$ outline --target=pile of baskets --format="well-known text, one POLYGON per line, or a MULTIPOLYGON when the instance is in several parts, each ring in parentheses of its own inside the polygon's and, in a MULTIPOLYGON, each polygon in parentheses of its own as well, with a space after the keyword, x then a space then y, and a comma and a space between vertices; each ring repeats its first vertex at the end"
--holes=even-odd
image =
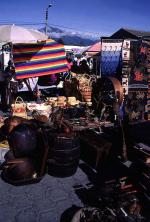
POLYGON ((79 89, 81 93, 84 103, 85 101, 88 105, 89 104, 91 103, 92 91, 92 86, 93 82, 97 81, 96 80, 96 76, 85 74, 78 74, 76 78, 78 79, 79 83, 79 89))

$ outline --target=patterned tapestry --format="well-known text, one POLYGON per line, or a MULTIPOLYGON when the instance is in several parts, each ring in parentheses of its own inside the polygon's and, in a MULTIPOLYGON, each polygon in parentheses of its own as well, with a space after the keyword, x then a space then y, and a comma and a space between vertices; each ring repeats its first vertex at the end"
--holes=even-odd
POLYGON ((137 88, 132 88, 134 89, 129 89, 128 97, 127 102, 127 109, 129 116, 129 120, 132 121, 144 120, 145 117, 146 119, 146 113, 147 97, 147 89, 137 88))
POLYGON ((148 85, 147 101, 147 104, 146 109, 148 110, 146 110, 148 114, 148 120, 150 120, 150 40, 145 41, 146 45, 147 43, 147 48, 146 52, 147 56, 147 61, 146 65, 147 69, 148 85))
POLYGON ((146 41, 137 41, 135 47, 133 44, 132 50, 134 50, 134 56, 131 61, 131 68, 130 79, 129 81, 130 85, 137 84, 143 85, 147 86, 148 80, 147 63, 147 55, 148 45, 146 41))
POLYGON ((124 94, 127 95, 128 95, 128 91, 129 79, 130 73, 131 67, 130 69, 130 64, 131 52, 130 54, 131 46, 131 41, 129 40, 125 40, 123 41, 122 54, 122 85, 124 90, 124 94))
POLYGON ((122 67, 121 61, 122 55, 122 42, 124 41, 120 40, 106 39, 102 39, 102 43, 101 58, 101 75, 104 76, 110 76, 119 77, 120 72, 122 67))
POLYGON ((141 40, 136 40, 138 41, 133 41, 131 45, 132 45, 130 52, 131 56, 130 61, 130 67, 129 84, 128 103, 128 108, 130 115, 130 120, 132 121, 136 120, 135 121, 147 118, 146 116, 147 114, 147 102, 148 82, 148 77, 149 73, 148 68, 148 54, 149 44, 147 41, 141 40))
POLYGON ((148 97, 147 108, 148 116, 148 120, 150 120, 150 75, 149 73, 148 84, 148 97))
POLYGON ((19 79, 42 76, 68 71, 66 56, 64 48, 64 46, 51 39, 50 39, 45 42, 38 43, 32 44, 19 44, 13 45, 13 52, 12 50, 13 56, 13 60, 15 65, 16 77, 18 79, 19 79))

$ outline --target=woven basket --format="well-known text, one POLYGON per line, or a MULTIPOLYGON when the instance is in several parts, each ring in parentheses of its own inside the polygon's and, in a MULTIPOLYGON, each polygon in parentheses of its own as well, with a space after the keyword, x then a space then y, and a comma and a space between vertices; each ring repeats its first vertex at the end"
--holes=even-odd
POLYGON ((21 97, 17 97, 14 104, 11 105, 12 113, 13 116, 17 116, 25 118, 27 118, 27 114, 26 107, 27 107, 25 103, 21 97))
POLYGON ((85 87, 81 89, 81 93, 84 101, 87 102, 91 102, 92 88, 90 87, 85 87))
POLYGON ((89 91, 83 91, 82 94, 83 98, 85 102, 91 102, 91 93, 93 92, 89 91))

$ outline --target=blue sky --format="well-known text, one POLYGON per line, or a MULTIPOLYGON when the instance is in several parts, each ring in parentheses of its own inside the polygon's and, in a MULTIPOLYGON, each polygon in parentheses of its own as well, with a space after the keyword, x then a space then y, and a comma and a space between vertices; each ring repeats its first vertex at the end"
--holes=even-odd
POLYGON ((117 1, 119 0, 95 0, 91 1, 87 0, 24 0, 0 0, 0 24, 5 23, 15 24, 36 23, 41 23, 45 22, 45 11, 48 4, 52 3, 53 7, 49 8, 49 24, 53 24, 61 26, 69 27, 79 31, 88 32, 99 33, 100 36, 103 36, 111 34, 121 27, 125 27, 137 29, 142 30, 150 31, 150 1, 146 0, 139 1, 135 0, 117 1))

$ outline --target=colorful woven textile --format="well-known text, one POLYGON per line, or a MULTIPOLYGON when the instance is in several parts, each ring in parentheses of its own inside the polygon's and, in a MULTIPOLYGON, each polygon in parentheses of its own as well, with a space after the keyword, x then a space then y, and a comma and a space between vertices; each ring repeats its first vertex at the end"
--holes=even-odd
POLYGON ((150 120, 150 74, 149 74, 148 87, 148 97, 147 106, 148 116, 148 120, 150 120))
POLYGON ((121 52, 122 54, 122 40, 118 40, 106 39, 104 40, 102 40, 101 60, 101 75, 104 76, 116 76, 121 67, 121 63, 122 57, 121 52))
POLYGON ((147 66, 147 70, 148 84, 148 88, 147 103, 147 108, 146 106, 147 110, 146 110, 148 113, 148 120, 150 120, 150 41, 146 41, 147 47, 147 54, 146 52, 147 56, 147 63, 145 64, 147 64, 146 68, 147 66))
MULTIPOLYGON (((137 120, 143 119, 146 113, 148 113, 149 106, 148 103, 148 81, 150 73, 149 65, 150 63, 150 58, 149 54, 150 48, 150 42, 143 39, 144 40, 135 40, 130 42, 131 47, 130 48, 131 55, 129 65, 129 69, 130 71, 128 77, 129 75, 128 81, 129 85, 128 104, 128 109, 131 114, 129 117, 132 121, 132 117, 134 121, 137 120)), ((127 71, 127 66, 126 63, 124 67, 127 71)))
POLYGON ((63 45, 58 43, 51 39, 50 39, 45 42, 33 44, 17 44, 13 46, 13 59, 15 66, 16 74, 16 78, 19 79, 34 77, 48 75, 68 71, 68 70, 65 51, 63 45))
POLYGON ((146 87, 148 84, 148 66, 147 68, 148 62, 148 53, 149 45, 147 41, 137 41, 134 43, 132 43, 132 50, 134 53, 134 58, 132 58, 131 63, 130 61, 131 67, 129 83, 130 85, 134 85, 137 84, 141 85, 141 87, 145 85, 146 87))

